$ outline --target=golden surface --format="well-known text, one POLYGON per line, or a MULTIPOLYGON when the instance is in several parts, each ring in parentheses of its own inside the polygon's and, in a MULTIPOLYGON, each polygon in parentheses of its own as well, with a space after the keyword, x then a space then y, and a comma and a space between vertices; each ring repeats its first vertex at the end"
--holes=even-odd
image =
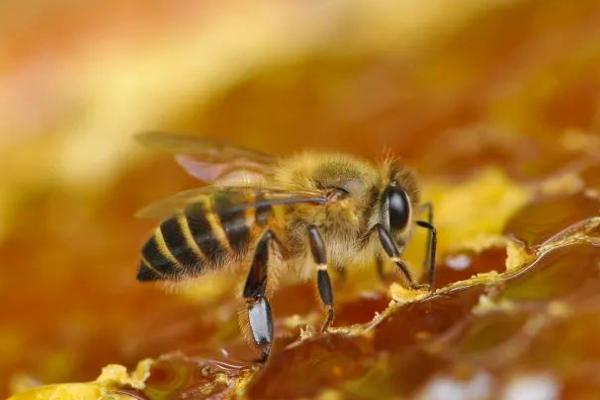
MULTIPOLYGON (((464 395, 517 396, 524 387, 559 398, 597 398, 600 394, 596 365, 600 364, 599 275, 600 143, 600 9, 596 1, 524 0, 484 2, 467 0, 294 2, 290 1, 181 2, 128 0, 116 2, 6 1, 0 7, 0 190, 0 398, 16 392, 15 399, 96 396, 108 386, 100 383, 53 385, 62 382, 93 382, 105 365, 118 364, 132 368, 142 359, 154 359, 147 379, 113 381, 108 395, 156 399, 243 395, 249 398, 435 398, 448 386, 464 395), (236 320, 238 282, 231 276, 209 276, 172 291, 135 282, 140 248, 156 224, 132 218, 136 210, 162 197, 197 185, 168 157, 137 148, 131 135, 147 128, 196 133, 283 155, 307 148, 343 150, 376 160, 390 150, 418 170, 425 198, 434 201, 440 239, 437 294, 427 297, 400 289, 389 265, 390 282, 378 283, 372 265, 334 282, 337 316, 331 334, 316 335, 322 319, 312 282, 284 287, 272 298, 277 338, 270 364, 255 370, 246 363, 254 356, 242 340, 236 320)), ((407 263, 419 274, 424 238, 419 233, 407 249, 407 263)))

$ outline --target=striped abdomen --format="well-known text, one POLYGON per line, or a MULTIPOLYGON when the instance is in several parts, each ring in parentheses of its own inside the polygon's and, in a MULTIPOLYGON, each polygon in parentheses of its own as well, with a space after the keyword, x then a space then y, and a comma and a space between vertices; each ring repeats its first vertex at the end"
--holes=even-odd
POLYGON ((265 226, 272 213, 271 205, 262 205, 255 207, 258 200, 251 190, 246 193, 221 191, 212 194, 201 201, 189 204, 185 210, 162 222, 142 249, 142 259, 137 278, 141 281, 166 280, 177 280, 198 275, 205 271, 219 267, 227 260, 234 260, 244 256, 256 233, 255 227, 265 226))

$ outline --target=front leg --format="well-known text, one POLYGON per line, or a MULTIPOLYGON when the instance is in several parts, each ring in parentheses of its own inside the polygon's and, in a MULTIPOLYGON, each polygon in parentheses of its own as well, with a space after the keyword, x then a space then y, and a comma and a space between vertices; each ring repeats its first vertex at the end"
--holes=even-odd
POLYGON ((308 227, 308 234, 312 256, 317 267, 317 284, 320 297, 324 305, 326 306, 328 314, 322 328, 322 332, 327 331, 334 318, 333 293, 330 279, 328 271, 327 255, 325 245, 319 232, 316 226, 312 225, 308 227))
POLYGON ((400 252, 392 236, 385 228, 382 224, 378 224, 373 227, 377 230, 380 242, 384 250, 390 259, 392 261, 393 261, 404 276, 408 284, 411 289, 417 289, 420 287, 416 285, 406 264, 401 260, 400 256, 400 252))

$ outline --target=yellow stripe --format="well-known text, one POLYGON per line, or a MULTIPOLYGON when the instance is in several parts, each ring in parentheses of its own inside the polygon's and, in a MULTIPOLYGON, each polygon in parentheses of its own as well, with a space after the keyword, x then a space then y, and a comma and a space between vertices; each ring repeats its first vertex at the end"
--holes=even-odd
POLYGON ((198 246, 193 237, 186 218, 184 214, 180 214, 177 218, 177 221, 187 244, 198 257, 203 260, 208 261, 206 257, 198 246))
POLYGON ((159 252, 179 269, 183 269, 183 268, 169 250, 167 245, 165 241, 161 230, 159 225, 155 232, 155 237, 159 252))
POLYGON ((211 231, 214 236, 224 248, 229 250, 230 253, 232 250, 225 232, 216 213, 211 210, 213 210, 212 206, 205 209, 210 210, 205 213, 205 216, 211 227, 211 231))
POLYGON ((166 276, 161 272, 159 271, 151 265, 152 264, 148 262, 143 255, 141 255, 141 259, 145 267, 146 267, 154 272, 158 275, 164 278, 166 276))
POLYGON ((318 264, 317 267, 318 270, 323 271, 327 271, 328 267, 328 265, 326 264, 318 264))

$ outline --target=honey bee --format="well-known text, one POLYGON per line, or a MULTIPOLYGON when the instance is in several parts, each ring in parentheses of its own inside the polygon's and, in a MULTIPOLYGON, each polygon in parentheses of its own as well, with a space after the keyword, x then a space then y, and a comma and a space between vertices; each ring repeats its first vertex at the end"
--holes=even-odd
POLYGON ((242 318, 249 327, 249 340, 261 353, 259 361, 267 361, 273 339, 273 322, 268 299, 275 288, 277 275, 294 273, 303 278, 315 277, 317 290, 326 312, 322 331, 327 331, 334 318, 334 305, 330 271, 375 260, 380 271, 385 256, 396 265, 410 288, 419 288, 401 256, 415 226, 428 229, 428 244, 424 263, 429 270, 429 288, 433 290, 435 269, 436 237, 431 203, 421 204, 416 179, 411 171, 397 161, 388 159, 378 165, 348 154, 336 153, 304 152, 287 157, 277 157, 244 148, 219 143, 204 138, 161 133, 146 133, 137 136, 144 145, 177 153, 176 160, 188 173, 210 185, 182 192, 142 209, 138 216, 162 218, 162 222, 142 248, 141 262, 137 276, 138 281, 180 281, 231 266, 242 268, 246 277, 241 296, 246 304, 242 318), (427 213, 424 221, 417 218, 419 212, 427 213))

